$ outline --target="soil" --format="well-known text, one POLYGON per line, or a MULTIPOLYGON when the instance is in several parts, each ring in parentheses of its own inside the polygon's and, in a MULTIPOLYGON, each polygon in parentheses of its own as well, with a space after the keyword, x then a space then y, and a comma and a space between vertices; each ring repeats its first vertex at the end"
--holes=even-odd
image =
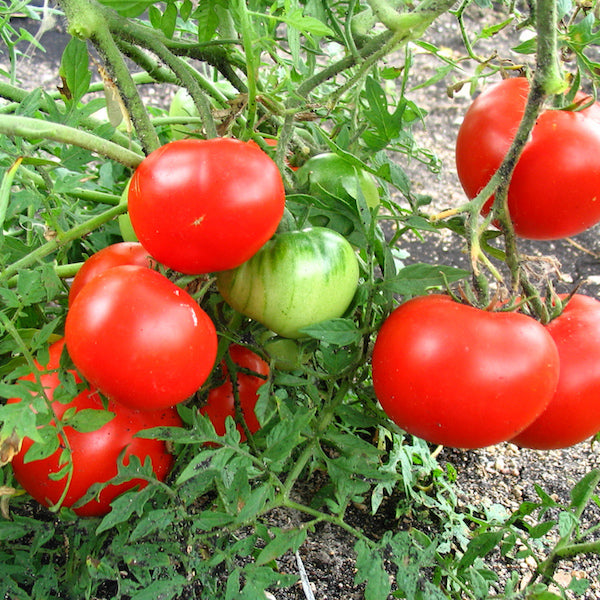
MULTIPOLYGON (((437 458, 443 466, 449 462, 457 471, 457 491, 459 507, 499 505, 512 512, 525 500, 538 500, 536 485, 540 487, 560 504, 568 504, 570 490, 575 482, 592 469, 600 467, 598 446, 587 441, 569 449, 545 452, 521 449, 508 443, 480 450, 463 451, 445 448, 437 458)), ((399 161, 411 178, 414 193, 431 196, 431 204, 423 209, 432 214, 463 203, 465 199, 454 168, 454 141, 462 116, 472 99, 468 84, 452 96, 448 95, 448 85, 455 82, 446 78, 424 89, 414 88, 432 77, 440 63, 415 47, 412 87, 409 97, 427 111, 427 128, 416 127, 417 141, 435 153, 441 164, 440 173, 434 173, 418 160, 399 156, 399 161)), ((354 584, 354 538, 328 525, 324 525, 301 546, 299 556, 289 555, 279 564, 283 572, 298 573, 302 563, 315 600, 357 600, 364 597, 362 587, 354 584)), ((555 257, 560 263, 560 286, 568 290, 574 283, 581 283, 581 291, 600 299, 600 229, 595 227, 574 238, 552 242, 522 242, 520 248, 524 254, 541 257, 555 257)), ((409 254, 404 263, 421 262, 467 267, 467 259, 459 240, 449 231, 443 235, 405 236, 398 245, 409 254)), ((37 51, 19 67, 19 77, 25 86, 41 86, 49 90, 58 84, 57 67, 65 40, 63 23, 57 23, 41 40, 47 50, 46 55, 37 51)), ((600 559, 596 555, 586 555, 562 562, 556 575, 564 586, 573 578, 587 577, 592 583, 584 597, 588 600, 600 599, 600 559)), ((449 18, 441 18, 427 31, 425 38, 454 56, 463 46, 456 23, 449 18)), ((380 536, 387 528, 404 526, 384 507, 376 516, 358 510, 355 518, 368 528, 367 534, 380 536)), ((520 34, 512 29, 509 34, 483 41, 477 49, 483 54, 494 52, 513 61, 525 58, 511 54, 510 48, 520 34)), ((495 568, 502 577, 515 568, 520 569, 524 582, 531 571, 531 562, 526 560, 514 565, 499 557, 495 568)), ((276 600, 310 600, 311 596, 299 583, 295 588, 274 592, 276 600)), ((476 9, 469 16, 480 25, 500 22, 503 16, 495 11, 476 9)), ((147 88, 147 101, 153 103, 170 94, 171 90, 147 88)), ((593 505, 583 519, 587 524, 600 522, 600 509, 593 505)), ((274 515, 281 527, 295 516, 286 514, 274 515)), ((388 62, 402 66, 404 55, 399 55, 388 62)), ((474 66, 465 63, 465 79, 474 66)))

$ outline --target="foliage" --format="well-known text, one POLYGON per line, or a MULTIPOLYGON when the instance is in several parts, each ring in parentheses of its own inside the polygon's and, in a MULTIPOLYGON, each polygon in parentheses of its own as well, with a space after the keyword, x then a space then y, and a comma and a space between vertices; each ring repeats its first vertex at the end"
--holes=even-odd
MULTIPOLYGON (((489 245, 490 232, 475 203, 446 216, 426 213, 430 198, 416 192, 401 165, 404 160, 419 160, 438 170, 437 158, 413 138, 412 129, 428 115, 410 99, 414 54, 427 51, 439 68, 425 86, 444 81, 454 93, 467 84, 473 90, 507 70, 530 69, 545 74, 544 85, 595 88, 599 65, 590 49, 598 37, 597 8, 564 0, 551 27, 564 62, 560 69, 540 61, 536 36, 548 36, 548 2, 539 1, 537 14, 511 3, 460 2, 425 0, 412 10, 407 3, 376 0, 230 0, 146 2, 65 0, 58 3, 72 36, 62 55, 59 90, 19 88, 18 67, 24 41, 34 39, 16 24, 22 13, 46 26, 56 9, 38 9, 23 2, 0 2, 0 33, 5 46, 0 115, 0 300, 0 397, 29 399, 36 392, 36 415, 24 404, 0 405, 1 445, 0 595, 9 598, 264 598, 265 591, 292 586, 299 579, 290 557, 301 563, 302 544, 320 537, 328 524, 354 540, 357 586, 364 586, 365 599, 566 598, 568 594, 552 577, 559 560, 579 552, 598 552, 597 528, 584 529, 579 518, 595 496, 600 474, 593 470, 575 486, 569 506, 560 506, 538 487, 539 500, 525 502, 511 515, 496 507, 459 509, 452 465, 440 466, 435 449, 395 428, 379 408, 372 389, 369 359, 375 332, 399 300, 461 283, 463 292, 481 305, 489 300, 486 282, 505 261, 516 285, 512 293, 536 289, 519 270, 518 250, 508 230, 503 248, 489 245), (143 157, 185 128, 189 135, 227 135, 255 142, 274 157, 285 179, 290 217, 296 226, 323 224, 344 234, 358 250, 362 281, 348 315, 311 328, 295 347, 298 359, 289 371, 272 364, 271 375, 261 389, 256 411, 263 427, 244 443, 232 418, 222 438, 198 411, 209 389, 209 382, 180 411, 186 427, 150 431, 146 435, 170 441, 177 465, 167 486, 155 480, 146 464, 120 465, 118 481, 147 476, 149 486, 118 498, 103 519, 79 519, 67 508, 40 509, 16 488, 9 463, 23 435, 37 439, 40 455, 54 447, 51 410, 40 386, 19 380, 46 357, 48 344, 63 333, 69 282, 87 256, 121 239, 117 219, 128 208, 119 202, 126 183, 143 157), (332 204, 300 187, 291 168, 327 150, 377 178, 382 206, 370 208, 358 187, 352 197, 332 204), (403 264, 402 235, 449 229, 464 236, 474 262, 471 273, 443 265, 403 264), (167 106, 145 107, 139 89, 148 84, 188 89, 198 116, 169 116, 167 106), (464 35, 464 55, 452 58, 426 38, 426 27, 440 17, 453 19, 464 35), (481 56, 480 42, 516 27, 534 32, 510 57, 481 56), (495 572, 492 559, 499 554, 519 562, 531 555, 538 568, 530 582, 519 582, 516 570, 504 581, 495 572), (390 525, 377 536, 364 524, 376 514, 384 514, 390 525), (478 30, 469 15, 480 8, 489 11, 493 22, 478 30)), ((214 320, 222 340, 243 344, 268 360, 266 329, 224 307, 213 281, 172 275, 178 284, 186 286, 214 320)), ((71 398, 77 386, 61 369, 63 398, 71 398)), ((587 581, 576 581, 569 593, 583 595, 587 581)))

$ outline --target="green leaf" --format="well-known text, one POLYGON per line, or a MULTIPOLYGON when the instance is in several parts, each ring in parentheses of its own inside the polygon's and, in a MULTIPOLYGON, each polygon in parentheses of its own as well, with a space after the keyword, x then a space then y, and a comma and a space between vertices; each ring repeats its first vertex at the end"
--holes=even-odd
POLYGON ((342 346, 358 343, 363 336, 352 319, 334 318, 314 325, 302 328, 301 332, 314 338, 333 345, 342 346))
POLYGON ((103 519, 96 530, 96 536, 120 523, 128 521, 133 514, 141 515, 147 502, 154 496, 157 490, 155 486, 149 485, 141 490, 130 491, 116 498, 111 504, 111 510, 103 519))
POLYGON ((470 541, 467 548, 458 565, 458 569, 462 571, 471 567, 473 564, 476 558, 483 557, 493 550, 502 540, 504 533, 501 531, 490 531, 479 534, 470 541))
POLYGON ((88 91, 91 79, 91 73, 89 69, 89 57, 86 43, 76 38, 72 37, 67 44, 63 52, 61 60, 60 73, 64 80, 73 101, 78 102, 88 91))
POLYGON ((138 17, 146 10, 152 6, 155 2, 148 0, 136 1, 138 0, 100 0, 100 3, 111 8, 124 17, 138 17))
POLYGON ((304 15, 301 9, 297 9, 283 16, 279 15, 277 18, 288 25, 297 29, 301 32, 308 35, 314 35, 318 37, 330 36, 334 38, 335 34, 325 23, 314 17, 304 15))
POLYGON ((99 409, 83 409, 76 412, 76 413, 72 418, 68 419, 67 424, 78 432, 85 433, 96 431, 100 429, 114 418, 115 414, 107 410, 99 409))
POLYGON ((386 279, 382 284, 383 289, 402 296, 409 297, 423 295, 432 289, 443 289, 446 283, 456 282, 469 276, 469 271, 444 265, 431 265, 423 263, 416 263, 405 267, 399 270, 395 277, 386 279))
POLYGON ((177 16, 177 8, 174 3, 169 3, 166 7, 164 12, 162 15, 160 25, 161 29, 165 35, 168 39, 172 39, 173 35, 175 31, 177 16))
POLYGON ((304 528, 292 530, 275 528, 275 534, 272 540, 261 550, 256 559, 256 565, 261 566, 266 564, 282 556, 289 550, 296 551, 306 538, 307 530, 304 528))
POLYGON ((366 582, 364 596, 365 600, 381 600, 388 597, 391 591, 390 578, 384 567, 381 557, 376 553, 364 541, 360 540, 355 544, 355 550, 357 555, 356 564, 355 584, 366 582))

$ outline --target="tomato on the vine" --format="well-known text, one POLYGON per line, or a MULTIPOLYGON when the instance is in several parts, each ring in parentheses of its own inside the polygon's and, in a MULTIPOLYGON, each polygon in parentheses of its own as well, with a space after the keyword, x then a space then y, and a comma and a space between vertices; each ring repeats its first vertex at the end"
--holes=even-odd
POLYGON ((217 340, 215 327, 210 318, 190 295, 157 271, 138 266, 118 266, 107 270, 97 276, 82 288, 67 313, 65 335, 68 351, 74 363, 85 378, 110 398, 136 409, 149 410, 167 407, 186 400, 204 383, 213 368, 217 350, 217 340))
POLYGON ((600 302, 590 297, 576 294, 569 301, 560 316, 552 320, 546 327, 557 347, 560 359, 560 372, 557 389, 547 408, 531 425, 512 440, 516 445, 538 449, 552 449, 569 447, 585 440, 600 431, 600 412, 599 408, 600 388, 600 302))
MULTIPOLYGON (((76 426, 72 418, 64 423, 62 432, 58 433, 58 448, 45 458, 28 461, 27 454, 34 442, 29 438, 24 439, 20 451, 12 458, 12 468, 18 482, 32 497, 45 506, 51 506, 58 502, 68 486, 62 505, 73 509, 79 516, 102 516, 110 510, 110 504, 118 495, 137 486, 142 489, 149 483, 145 480, 138 478, 125 482, 106 486, 97 497, 80 506, 74 506, 94 483, 103 483, 117 475, 119 458, 122 452, 124 464, 128 463, 131 456, 137 456, 142 463, 150 456, 155 477, 164 481, 175 461, 163 441, 135 436, 142 430, 162 426, 182 426, 182 422, 175 408, 143 412, 130 409, 118 403, 109 401, 106 409, 115 416, 97 430, 90 431, 80 423, 76 426), (71 462, 71 477, 66 472, 58 479, 52 476, 71 462)), ((64 343, 62 338, 50 346, 48 363, 44 369, 36 364, 41 373, 40 380, 56 417, 62 419, 68 411, 101 410, 105 407, 99 394, 94 388, 85 388, 67 404, 54 400, 54 392, 59 384, 58 370, 64 343)), ((36 376, 32 373, 21 378, 33 382, 36 376)), ((22 400, 13 398, 8 403, 16 403, 22 400)), ((75 380, 81 382, 74 371, 75 380)))
POLYGON ((113 244, 102 249, 92 255, 86 260, 77 273, 74 278, 69 291, 68 302, 70 306, 84 285, 90 281, 101 272, 113 267, 123 265, 136 265, 146 267, 151 267, 153 262, 148 252, 140 243, 134 242, 121 242, 113 244))
POLYGON ((533 422, 547 406, 556 390, 559 374, 559 357, 555 343, 546 329, 533 318, 517 312, 491 312, 455 302, 448 296, 434 294, 411 299, 395 309, 383 324, 377 336, 372 359, 373 381, 376 396, 390 419, 407 432, 434 443, 461 448, 479 448, 509 440, 533 422))
MULTIPOLYGON (((269 365, 255 353, 244 346, 232 344, 228 350, 231 359, 237 366, 250 372, 238 371, 235 375, 237 393, 244 420, 250 432, 255 433, 261 427, 255 413, 255 408, 258 398, 258 390, 265 382, 270 372, 269 365)), ((229 372, 226 361, 222 360, 221 369, 225 381, 220 385, 210 390, 206 404, 200 409, 200 413, 209 417, 218 435, 225 435, 225 421, 228 416, 235 418, 235 397, 232 376, 229 372)), ((245 433, 243 427, 237 424, 243 440, 245 439, 245 433)))
POLYGON ((146 157, 134 172, 128 196, 129 213, 134 230, 139 240, 154 258, 167 267, 186 274, 200 274, 235 268, 255 254, 274 233, 282 217, 285 203, 285 192, 281 175, 274 161, 254 143, 227 138, 206 139, 185 139, 168 143, 146 157))
MULTIPOLYGON (((508 208, 517 236, 534 239, 555 239, 576 235, 600 221, 600 202, 597 197, 600 183, 600 105, 594 104, 581 110, 543 110, 519 159, 510 182, 508 193, 508 208)), ((477 97, 467 111, 458 133, 456 144, 456 162, 459 179, 469 199, 475 197, 486 185, 500 165, 514 138, 525 109, 529 86, 527 78, 519 77, 504 80, 490 87, 477 97)), ((580 94, 575 99, 584 105, 592 100, 580 94)), ((488 211, 491 204, 491 200, 485 205, 488 211)))
POLYGON ((300 231, 283 232, 276 235, 255 255, 236 269, 222 272, 217 275, 217 283, 219 291, 227 303, 237 311, 261 323, 269 329, 283 337, 294 338, 301 337, 301 329, 325 320, 342 316, 348 308, 357 289, 359 273, 358 261, 354 250, 349 242, 337 232, 323 228, 316 227, 300 231))

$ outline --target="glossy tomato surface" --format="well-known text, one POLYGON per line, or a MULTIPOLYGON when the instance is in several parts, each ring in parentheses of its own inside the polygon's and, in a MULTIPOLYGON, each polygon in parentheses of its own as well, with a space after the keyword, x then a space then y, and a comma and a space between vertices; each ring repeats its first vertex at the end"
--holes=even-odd
POLYGON ((70 288, 68 301, 70 306, 77 295, 84 285, 100 273, 112 267, 123 265, 137 265, 147 267, 152 267, 152 259, 147 251, 140 243, 134 242, 120 242, 106 247, 95 253, 86 260, 77 273, 74 278, 70 288))
MULTIPOLYGON (((265 382, 270 372, 269 365, 255 353, 243 346, 234 344, 229 347, 230 358, 238 366, 258 375, 238 371, 235 378, 240 405, 246 425, 251 433, 255 433, 261 427, 255 413, 255 406, 258 399, 258 390, 265 382)), ((228 370, 225 359, 220 366, 225 380, 222 384, 214 388, 209 392, 206 405, 199 411, 209 417, 218 435, 225 435, 225 421, 228 416, 235 418, 235 402, 233 382, 228 370)), ((242 436, 242 440, 246 438, 242 425, 237 426, 242 436)))
POLYGON ((509 440, 533 422, 548 405, 557 387, 559 368, 558 351, 551 336, 541 324, 526 315, 513 312, 489 312, 455 302, 447 296, 433 294, 412 299, 395 309, 384 323, 377 336, 372 359, 373 379, 376 396, 390 419, 407 432, 433 443, 462 448, 479 448, 509 440))
POLYGON ((250 259, 274 233, 284 212, 285 194, 282 178, 274 161, 254 143, 225 138, 207 140, 185 139, 168 143, 146 157, 135 171, 131 181, 128 199, 129 215, 138 239, 156 260, 168 267, 180 272, 190 274, 209 273, 233 268, 250 259))
POLYGON ((600 302, 584 295, 575 295, 570 300, 560 316, 550 322, 546 327, 556 344, 560 358, 560 373, 557 390, 547 408, 530 426, 514 438, 513 442, 520 446, 538 449, 552 449, 569 447, 585 440, 600 431, 600 302))
MULTIPOLYGON (((591 107, 578 111, 546 109, 539 117, 515 169, 509 186, 508 199, 509 211, 517 236, 534 239, 555 239, 576 235, 600 221, 600 203, 597 198, 600 184, 600 106, 594 103, 591 107)), ((467 111, 457 136, 456 157, 458 176, 467 195, 472 199, 484 187, 500 165, 512 142, 524 112, 529 86, 528 79, 520 77, 504 80, 490 87, 477 97, 467 111)), ((580 95, 577 100, 584 102, 588 100, 580 95)))
POLYGON ((185 400, 203 384, 213 368, 217 349, 216 330, 210 318, 189 294, 156 271, 138 266, 118 266, 110 269, 98 275, 81 290, 67 313, 65 328, 66 344, 73 362, 85 378, 110 398, 135 409, 148 410, 168 407, 185 400))
POLYGON ((277 234, 253 257, 236 269, 220 273, 217 277, 218 289, 227 303, 239 312, 261 323, 274 332, 284 337, 295 338, 303 336, 300 329, 331 318, 341 317, 348 308, 357 289, 359 273, 358 263, 354 250, 348 241, 338 233, 324 228, 315 227, 301 231, 292 231, 277 234))
MULTIPOLYGON (((31 439, 25 437, 21 450, 12 460, 12 467, 17 481, 32 497, 45 506, 55 505, 60 499, 67 484, 68 490, 63 502, 63 506, 72 507, 84 495, 92 484, 105 482, 117 475, 119 455, 125 450, 124 463, 128 464, 130 456, 137 456, 142 463, 150 456, 155 476, 162 481, 166 478, 173 464, 173 458, 162 441, 134 437, 136 433, 149 428, 161 426, 183 426, 176 409, 147 412, 136 411, 110 401, 106 409, 115 415, 110 421, 95 431, 82 431, 65 424, 64 433, 59 439, 59 448, 47 458, 27 462, 26 454, 33 443, 31 439), (57 480, 50 477, 68 463, 68 456, 62 456, 67 443, 71 450, 72 474, 70 484, 67 475, 57 480)), ((95 389, 85 388, 69 403, 53 401, 54 391, 59 383, 57 371, 41 374, 41 380, 56 416, 60 418, 69 410, 104 409, 103 402, 95 389)), ((110 503, 120 494, 136 486, 143 488, 148 482, 139 478, 118 484, 105 487, 99 497, 73 509, 79 516, 102 516, 110 510, 110 503)), ((50 346, 48 369, 58 369, 64 339, 50 346)), ((34 382, 34 374, 22 378, 34 382)), ((22 400, 10 399, 10 403, 22 400)))

